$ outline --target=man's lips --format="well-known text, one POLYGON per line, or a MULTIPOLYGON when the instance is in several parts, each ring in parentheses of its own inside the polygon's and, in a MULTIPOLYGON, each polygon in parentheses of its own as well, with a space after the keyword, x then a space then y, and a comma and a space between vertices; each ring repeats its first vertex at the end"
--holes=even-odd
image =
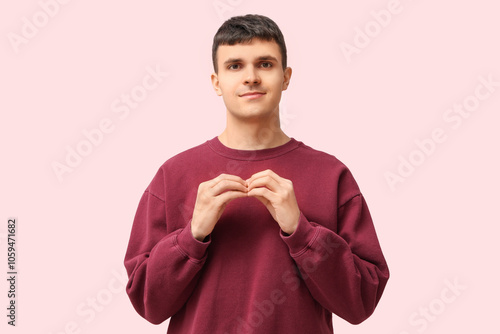
POLYGON ((253 92, 248 92, 244 94, 240 95, 240 97, 248 98, 249 99, 253 99, 258 98, 266 94, 267 93, 256 91, 251 91, 253 92))

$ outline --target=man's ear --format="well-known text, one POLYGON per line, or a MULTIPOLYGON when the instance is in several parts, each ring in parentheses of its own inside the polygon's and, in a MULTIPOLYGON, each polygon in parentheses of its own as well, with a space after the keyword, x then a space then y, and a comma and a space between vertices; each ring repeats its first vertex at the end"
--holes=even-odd
POLYGON ((214 72, 213 74, 212 72, 211 79, 213 87, 219 97, 220 96, 222 95, 221 87, 220 89, 220 84, 218 79, 218 75, 214 72))
POLYGON ((291 77, 292 73, 292 69, 291 67, 287 67, 284 71, 284 79, 282 87, 282 90, 286 90, 287 89, 290 82, 291 77))

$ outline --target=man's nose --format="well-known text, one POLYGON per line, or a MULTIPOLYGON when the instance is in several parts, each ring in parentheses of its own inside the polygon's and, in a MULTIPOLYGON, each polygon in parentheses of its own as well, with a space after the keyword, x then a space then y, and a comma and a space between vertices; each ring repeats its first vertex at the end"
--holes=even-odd
POLYGON ((256 84, 260 83, 260 78, 257 69, 256 69, 252 66, 247 66, 245 74, 245 84, 256 84))

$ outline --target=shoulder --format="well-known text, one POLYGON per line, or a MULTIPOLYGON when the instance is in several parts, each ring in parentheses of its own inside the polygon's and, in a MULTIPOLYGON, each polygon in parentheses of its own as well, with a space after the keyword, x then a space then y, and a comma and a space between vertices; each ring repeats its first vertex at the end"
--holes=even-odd
POLYGON ((308 163, 320 169, 325 170, 330 173, 334 172, 340 174, 350 173, 348 167, 340 160, 336 156, 331 153, 316 149, 301 142, 300 143, 299 148, 296 152, 300 155, 301 159, 305 159, 308 163))
POLYGON ((170 170, 179 168, 183 169, 192 164, 198 160, 202 157, 206 155, 207 151, 209 149, 208 145, 208 141, 206 141, 198 145, 185 150, 178 153, 166 160, 160 167, 160 169, 165 170, 170 170))
POLYGON ((200 157, 206 156, 208 147, 207 141, 203 143, 180 152, 167 159, 159 168, 147 188, 149 192, 156 195, 157 197, 164 198, 164 190, 167 183, 170 184, 176 179, 176 182, 181 181, 186 172, 199 164, 200 157))
POLYGON ((299 152, 305 156, 309 156, 308 157, 316 160, 317 161, 323 161, 326 163, 342 165, 344 164, 334 155, 321 150, 316 149, 300 141, 299 140, 300 145, 299 146, 299 152))
POLYGON ((301 142, 298 152, 300 154, 300 158, 306 160, 309 172, 324 180, 328 180, 336 184, 341 193, 348 197, 361 193, 352 173, 345 163, 338 159, 334 154, 313 148, 301 142))

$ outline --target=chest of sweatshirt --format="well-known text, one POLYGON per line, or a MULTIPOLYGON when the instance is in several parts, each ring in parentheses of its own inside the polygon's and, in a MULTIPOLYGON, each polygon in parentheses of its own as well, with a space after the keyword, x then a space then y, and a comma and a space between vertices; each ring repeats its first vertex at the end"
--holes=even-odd
MULTIPOLYGON (((161 168, 149 187, 151 192, 165 201, 165 214, 168 233, 185 227, 190 220, 195 205, 199 183, 213 179, 223 173, 237 175, 246 180, 257 172, 270 169, 280 176, 292 181, 295 195, 299 208, 308 220, 324 226, 336 232, 337 228, 337 210, 344 203, 357 194, 359 190, 347 167, 333 156, 310 148, 302 144, 294 149, 277 156, 261 159, 250 156, 243 156, 238 159, 221 155, 213 151, 208 144, 203 144, 180 154, 168 160, 161 168)), ((236 199, 228 203, 213 233, 213 237, 225 238, 232 237, 237 241, 240 235, 252 236, 279 231, 279 227, 265 206, 254 197, 236 199)))

